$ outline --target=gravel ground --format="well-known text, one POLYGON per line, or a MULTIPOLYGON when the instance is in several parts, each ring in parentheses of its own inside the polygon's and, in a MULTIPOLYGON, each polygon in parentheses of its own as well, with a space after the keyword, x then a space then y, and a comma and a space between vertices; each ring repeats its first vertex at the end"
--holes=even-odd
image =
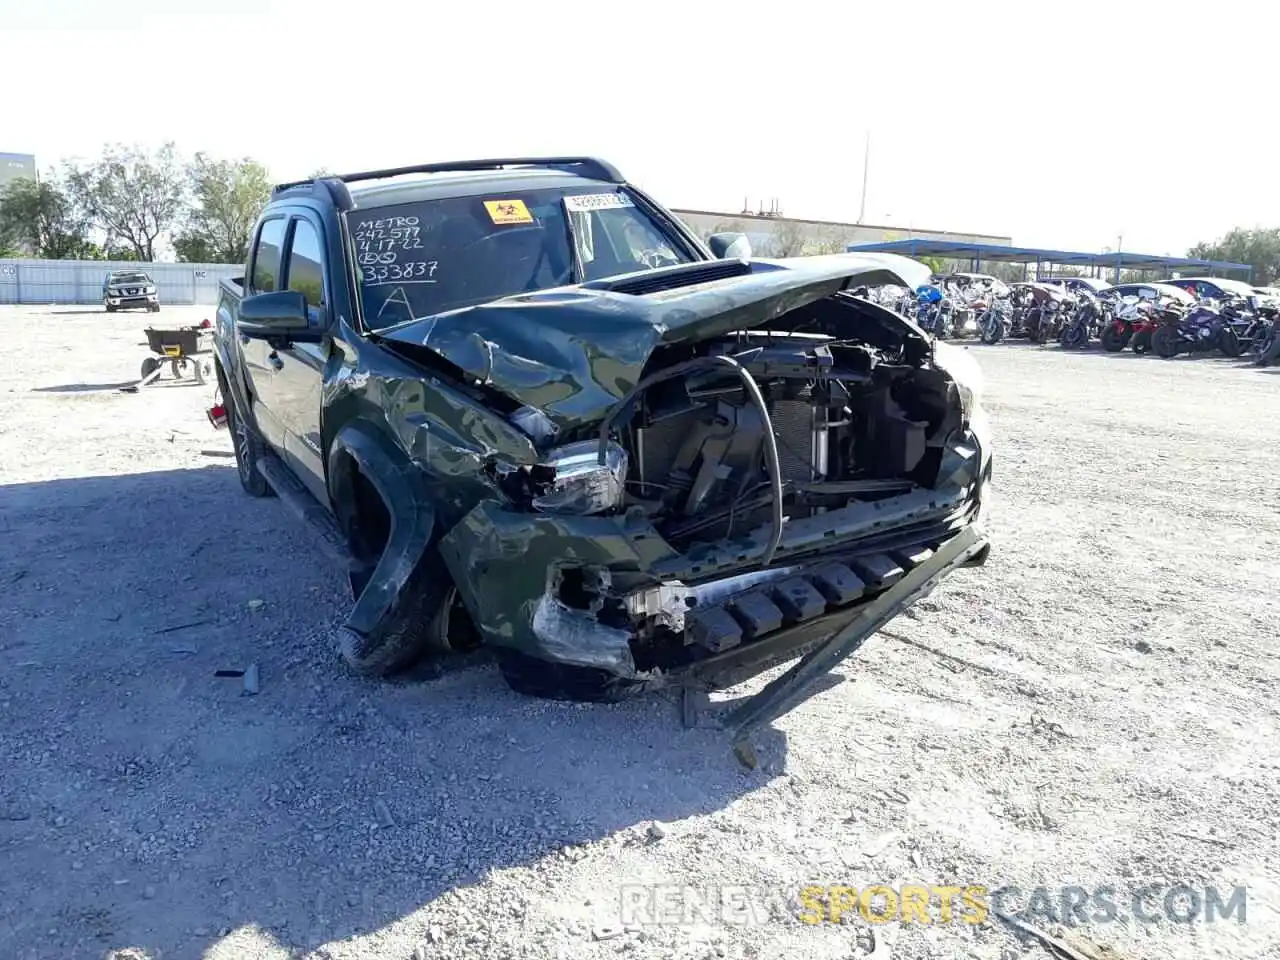
MULTIPOLYGON (((1085 956, 1164 959, 1280 957, 1277 692, 1280 376, 1217 359, 1165 361, 1020 346, 976 347, 998 436, 996 548, 986 569, 961 572, 840 670, 846 678, 758 738, 762 767, 742 771, 717 730, 682 730, 671 696, 606 708, 521 699, 483 663, 429 682, 371 683, 348 674, 326 642, 345 605, 343 578, 278 502, 241 495, 227 439, 202 417, 211 391, 183 381, 120 394, 146 353, 139 332, 153 317, 76 308, 0 308, 0 585, 0 957, 247 958, 615 957, 1048 957, 1047 949, 992 918, 983 924, 803 924, 797 896, 803 884, 951 884, 1116 887, 1121 918, 1065 930, 1085 956), (1127 891, 1151 884, 1247 888, 1247 921, 1129 923, 1127 891), (687 923, 643 923, 621 911, 628 884, 727 885, 755 909, 743 924, 693 911, 687 923), (242 696, 242 682, 214 672, 260 665, 261 693, 242 696)), ((167 308, 158 319, 191 322, 210 310, 167 308)))

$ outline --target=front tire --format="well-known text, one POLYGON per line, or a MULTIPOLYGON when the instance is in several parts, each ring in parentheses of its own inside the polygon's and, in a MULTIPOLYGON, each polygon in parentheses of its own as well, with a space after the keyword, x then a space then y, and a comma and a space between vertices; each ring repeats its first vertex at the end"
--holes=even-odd
POLYGON ((1243 352, 1243 346, 1234 330, 1228 327, 1224 327, 1219 334, 1218 343, 1218 348, 1223 355, 1230 358, 1238 358, 1243 352))
POLYGON ((1103 329, 1099 338, 1102 348, 1107 352, 1122 352, 1129 341, 1131 335, 1127 330, 1118 332, 1115 324, 1108 324, 1103 329))
POLYGON ((983 326, 981 337, 982 342, 986 344, 992 345, 1002 340, 1006 332, 1006 325, 1003 319, 998 318, 983 326))
POLYGON ((1087 327, 1081 324, 1073 324, 1063 332, 1061 339, 1061 344, 1064 349, 1075 349, 1087 345, 1089 338, 1087 327))
POLYGON ((447 568, 433 545, 428 548, 399 593, 396 605, 382 620, 376 632, 365 637, 348 628, 340 628, 338 636, 338 652, 346 664, 354 671, 364 676, 387 677, 400 673, 429 655, 444 655, 455 649, 450 640, 453 617, 465 613, 457 599, 457 593, 447 568))
POLYGON ((1152 348, 1157 355, 1166 359, 1176 357, 1179 347, 1175 331, 1170 326, 1160 326, 1152 333, 1152 348))

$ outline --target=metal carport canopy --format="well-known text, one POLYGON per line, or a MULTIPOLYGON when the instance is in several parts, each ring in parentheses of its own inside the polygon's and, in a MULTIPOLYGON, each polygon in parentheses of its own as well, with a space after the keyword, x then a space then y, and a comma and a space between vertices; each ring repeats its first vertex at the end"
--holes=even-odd
POLYGON ((915 238, 900 240, 847 245, 846 252, 890 252, 911 257, 936 256, 951 259, 967 259, 975 262, 1042 263, 1061 265, 1106 267, 1114 269, 1165 270, 1194 268, 1202 270, 1252 273, 1252 267, 1246 264, 1198 259, 1138 254, 1129 252, 1095 253, 915 238))

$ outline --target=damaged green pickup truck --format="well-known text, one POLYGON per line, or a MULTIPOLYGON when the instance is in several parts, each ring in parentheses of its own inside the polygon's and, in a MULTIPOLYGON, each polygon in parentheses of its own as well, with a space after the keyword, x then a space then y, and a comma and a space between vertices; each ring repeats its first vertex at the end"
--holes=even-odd
POLYGON ((990 498, 991 451, 975 363, 962 350, 936 343, 910 321, 857 295, 866 285, 925 283, 928 268, 901 257, 853 254, 774 260, 752 259, 746 236, 721 233, 704 242, 602 160, 563 157, 487 160, 383 170, 277 186, 256 228, 244 278, 224 282, 216 323, 217 376, 243 487, 253 496, 279 494, 314 523, 347 560, 354 603, 337 646, 360 672, 388 674, 419 660, 485 644, 514 689, 542 696, 606 701, 672 683, 700 691, 727 686, 784 661, 802 659, 730 718, 740 734, 794 706, 840 660, 954 569, 984 563, 988 549, 981 518, 990 498))

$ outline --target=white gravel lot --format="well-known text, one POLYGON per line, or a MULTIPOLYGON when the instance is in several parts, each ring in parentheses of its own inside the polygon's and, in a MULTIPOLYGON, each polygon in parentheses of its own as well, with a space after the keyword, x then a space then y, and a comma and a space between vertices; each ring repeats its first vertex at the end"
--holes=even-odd
POLYGON ((889 632, 951 654, 955 663, 883 634, 840 670, 848 680, 800 707, 758 740, 762 768, 744 772, 717 730, 682 730, 671 696, 609 707, 539 702, 511 694, 490 665, 473 666, 432 682, 373 683, 350 675, 327 644, 346 602, 344 580, 277 500, 249 500, 236 482, 228 437, 203 419, 211 390, 167 381, 131 396, 113 388, 137 376, 146 324, 199 320, 211 308, 108 315, 92 308, 0 308, 0 958, 568 958, 1035 958, 1053 955, 1000 923, 803 924, 795 899, 804 884, 959 884, 1117 888, 1120 918, 1066 929, 1083 956, 1175 960, 1280 957, 1280 742, 1277 738, 1280 614, 1280 375, 1215 358, 1169 361, 1006 345, 971 348, 983 364, 997 436, 995 550, 987 568, 960 572, 889 632), (625 888, 638 883, 746 887, 761 910, 750 922, 634 923, 620 911, 625 888), (1151 884, 1247 889, 1247 922, 1134 922, 1128 892, 1151 884), (215 670, 261 666, 259 696, 215 670))

